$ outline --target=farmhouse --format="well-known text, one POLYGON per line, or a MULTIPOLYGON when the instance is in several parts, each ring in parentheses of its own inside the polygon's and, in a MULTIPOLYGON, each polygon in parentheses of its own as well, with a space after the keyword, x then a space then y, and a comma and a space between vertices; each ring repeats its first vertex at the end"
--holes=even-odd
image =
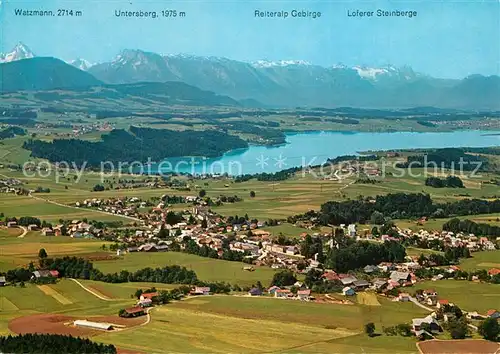
POLYGON ((450 305, 449 301, 445 299, 441 299, 437 301, 436 307, 438 308, 442 308, 446 305, 450 305))
POLYGON ((258 296, 262 295, 262 290, 258 288, 253 288, 249 290, 248 295, 253 296, 258 296))
POLYGON ((400 293, 398 296, 398 301, 402 302, 406 302, 410 301, 410 295, 407 293, 400 293))
POLYGON ((437 331, 441 329, 441 328, 438 322, 435 318, 430 315, 429 315, 424 318, 416 318, 412 320, 412 325, 414 333, 415 332, 422 330, 422 325, 424 324, 428 324, 431 331, 437 331))
POLYGON ((299 299, 303 301, 308 301, 310 298, 311 291, 310 289, 306 289, 304 290, 299 290, 297 293, 298 300, 299 299))
POLYGON ((492 310, 487 311, 486 315, 488 318, 492 318, 496 319, 500 318, 500 312, 494 309, 490 309, 492 310))
POLYGON ((144 298, 144 299, 139 300, 137 304, 138 305, 142 307, 147 307, 152 306, 152 300, 148 298, 144 298))
POLYGON ((291 291, 287 289, 277 289, 274 294, 276 298, 287 298, 291 293, 291 291))
POLYGON ((47 278, 52 277, 52 275, 50 271, 46 270, 40 270, 38 271, 34 271, 33 274, 32 278, 40 279, 41 278, 47 278))
POLYGON ((143 308, 139 307, 131 307, 133 308, 129 308, 125 309, 125 317, 136 317, 141 316, 146 314, 145 310, 143 308))
POLYGON ((409 272, 392 271, 390 275, 390 279, 399 283, 399 284, 403 284, 410 281, 411 280, 411 276, 409 272))
POLYGON ((351 296, 355 295, 355 290, 350 287, 344 287, 342 290, 343 295, 347 296, 351 296))
POLYGON ((210 295, 210 287, 200 287, 196 286, 193 290, 191 290, 190 294, 193 295, 210 295))
POLYGON ((155 297, 159 295, 158 292, 152 292, 150 293, 145 293, 141 294, 140 299, 140 301, 143 301, 147 299, 151 300, 155 297))
POLYGON ((84 320, 76 320, 73 322, 74 326, 86 327, 89 328, 104 330, 112 330, 113 328, 112 324, 106 323, 95 322, 84 320))

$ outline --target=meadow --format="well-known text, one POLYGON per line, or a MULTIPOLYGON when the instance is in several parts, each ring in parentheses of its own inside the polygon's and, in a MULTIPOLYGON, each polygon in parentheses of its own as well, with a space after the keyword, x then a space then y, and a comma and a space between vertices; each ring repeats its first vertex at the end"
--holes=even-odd
POLYGON ((463 270, 470 271, 468 270, 486 269, 488 270, 492 268, 500 268, 500 250, 496 250, 492 251, 486 251, 476 252, 472 253, 472 258, 463 259, 460 263, 460 266, 463 270))
POLYGON ((114 273, 123 270, 133 271, 148 267, 154 268, 169 265, 176 265, 183 266, 196 272, 199 279, 203 281, 221 281, 242 286, 253 286, 258 280, 265 286, 269 285, 275 272, 273 269, 265 267, 256 267, 254 272, 242 270, 247 264, 238 262, 234 262, 202 257, 195 255, 177 252, 140 253, 132 253, 126 254, 115 260, 98 261, 94 262, 94 266, 105 273, 114 273))

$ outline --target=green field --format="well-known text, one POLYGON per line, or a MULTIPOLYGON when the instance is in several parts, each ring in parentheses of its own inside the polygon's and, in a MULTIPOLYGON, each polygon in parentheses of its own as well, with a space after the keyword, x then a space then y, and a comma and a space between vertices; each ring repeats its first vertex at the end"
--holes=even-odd
POLYGON ((253 273, 242 269, 249 264, 214 259, 178 252, 160 252, 156 253, 133 253, 127 254, 117 260, 95 262, 94 266, 105 273, 110 273, 119 272, 123 269, 133 271, 148 267, 163 267, 167 265, 179 265, 195 271, 199 279, 205 281, 221 281, 242 286, 250 286, 260 280, 265 287, 270 284, 274 272, 271 268, 257 267, 253 273))
POLYGON ((274 352, 345 352, 359 353, 375 351, 380 352, 393 342, 400 353, 416 353, 414 338, 401 338, 381 336, 376 338, 370 338, 361 333, 365 322, 373 321, 380 331, 382 325, 389 325, 412 321, 412 317, 423 315, 420 309, 412 304, 400 304, 381 299, 382 306, 342 305, 306 303, 290 300, 283 300, 271 298, 251 298, 240 296, 221 296, 198 297, 170 304, 152 312, 152 322, 147 326, 135 330, 133 340, 123 332, 100 337, 99 340, 115 344, 126 349, 154 352, 158 351, 181 352, 237 352, 241 353, 274 352))
POLYGON ((29 232, 23 239, 9 234, 5 228, 0 235, 0 244, 2 245, 0 255, 0 271, 4 271, 15 268, 17 266, 27 265, 31 261, 37 261, 38 257, 38 251, 43 247, 47 252, 49 257, 56 256, 62 257, 66 255, 75 256, 83 256, 99 254, 110 254, 101 250, 103 244, 109 245, 109 242, 89 239, 77 239, 61 236, 50 236, 52 237, 43 236, 38 232, 29 232))
POLYGON ((465 281, 449 280, 441 280, 439 281, 429 281, 416 284, 415 289, 434 289, 437 291, 439 299, 446 299, 459 306, 463 310, 471 312, 476 311, 483 314, 490 309, 498 309, 500 306, 500 285, 496 284, 482 283, 465 281))
POLYGON ((467 271, 472 270, 483 269, 500 268, 500 250, 495 250, 493 251, 486 251, 476 252, 472 253, 472 257, 470 258, 464 259, 460 262, 460 266, 462 269, 467 271))

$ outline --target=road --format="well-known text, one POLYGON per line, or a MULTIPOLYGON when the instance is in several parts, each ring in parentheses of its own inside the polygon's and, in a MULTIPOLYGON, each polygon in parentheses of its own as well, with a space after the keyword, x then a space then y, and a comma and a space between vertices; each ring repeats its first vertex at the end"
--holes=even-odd
POLYGON ((19 238, 24 238, 27 233, 28 233, 28 229, 26 227, 19 225, 17 226, 23 230, 23 233, 22 234, 17 237, 19 238))
POLYGON ((78 284, 81 287, 86 291, 90 293, 100 299, 106 301, 116 301, 113 299, 111 299, 103 296, 86 287, 80 282, 77 280, 73 278, 68 278, 78 284))
POLYGON ((412 302, 416 305, 430 312, 434 312, 435 310, 435 309, 428 307, 424 305, 419 302, 418 301, 418 300, 413 297, 409 297, 411 302, 412 302))

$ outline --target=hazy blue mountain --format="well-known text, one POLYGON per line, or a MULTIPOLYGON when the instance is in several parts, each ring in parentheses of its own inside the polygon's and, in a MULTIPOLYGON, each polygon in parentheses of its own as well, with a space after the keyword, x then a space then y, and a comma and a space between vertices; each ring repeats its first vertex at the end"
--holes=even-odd
POLYGON ((383 108, 402 108, 418 106, 433 106, 447 108, 490 109, 500 109, 500 90, 497 83, 499 78, 475 77, 458 80, 448 80, 438 79, 416 72, 410 67, 398 68, 391 66, 376 68, 357 66, 352 68, 341 65, 322 67, 302 61, 261 61, 250 63, 216 57, 205 57, 185 55, 163 55, 135 50, 125 50, 111 62, 95 65, 88 70, 99 79, 108 83, 119 83, 179 81, 247 102, 256 101, 268 106, 286 106, 332 107, 345 106, 383 108))

